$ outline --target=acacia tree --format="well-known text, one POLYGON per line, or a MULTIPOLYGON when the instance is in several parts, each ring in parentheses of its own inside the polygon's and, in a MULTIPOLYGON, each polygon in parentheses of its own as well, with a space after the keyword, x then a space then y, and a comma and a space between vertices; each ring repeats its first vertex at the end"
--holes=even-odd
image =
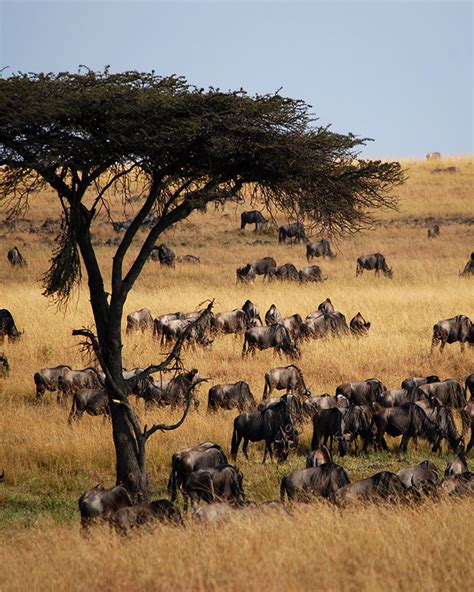
MULTIPOLYGON (((95 331, 76 331, 90 340, 106 377, 105 384, 109 398, 116 455, 117 481, 125 485, 135 500, 147 499, 148 487, 145 459, 145 442, 154 431, 175 426, 154 426, 143 430, 127 400, 131 385, 122 376, 122 316, 126 300, 160 234, 211 202, 223 203, 238 196, 262 200, 270 211, 285 211, 302 221, 336 233, 357 230, 371 223, 371 212, 378 207, 396 205, 388 190, 405 180, 399 163, 357 159, 367 139, 341 134, 317 125, 306 103, 276 94, 250 97, 243 91, 225 92, 195 88, 178 76, 160 77, 152 73, 129 72, 113 74, 107 70, 101 73, 19 74, 0 79, 0 202, 9 218, 21 215, 36 192, 47 185, 55 191, 62 208, 62 229, 44 281, 44 294, 65 302, 81 279, 82 268, 86 270, 95 331), (139 180, 143 188, 140 205, 114 254, 111 277, 105 277, 91 239, 101 209, 119 196, 127 201, 131 182, 139 180), (124 264, 133 242, 139 249, 129 265, 124 264), (144 235, 139 231, 152 215, 152 222, 144 235)), ((164 362, 146 369, 142 376, 169 365, 179 355, 180 341, 164 362)), ((210 312, 210 305, 199 322, 205 322, 210 312)))

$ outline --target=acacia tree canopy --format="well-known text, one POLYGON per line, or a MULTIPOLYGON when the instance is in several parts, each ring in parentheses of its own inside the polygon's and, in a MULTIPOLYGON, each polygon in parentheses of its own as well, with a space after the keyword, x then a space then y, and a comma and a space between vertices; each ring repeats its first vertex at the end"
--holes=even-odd
POLYGON ((357 159, 367 139, 335 133, 328 127, 318 126, 306 103, 279 95, 249 96, 242 90, 234 92, 196 88, 178 76, 160 77, 153 73, 127 72, 114 74, 107 71, 51 74, 17 74, 0 80, 0 203, 11 217, 22 214, 34 192, 45 185, 55 189, 63 209, 63 230, 44 281, 45 295, 66 299, 81 276, 82 265, 86 268, 97 335, 90 335, 104 372, 110 401, 121 401, 124 405, 111 405, 117 464, 117 480, 123 482, 136 499, 147 497, 143 433, 127 401, 130 385, 122 377, 122 351, 121 322, 125 300, 161 233, 209 202, 223 203, 237 196, 262 200, 269 211, 284 211, 294 218, 333 233, 357 230, 371 223, 373 209, 396 206, 389 190, 405 180, 399 163, 357 159), (119 192, 127 201, 130 183, 139 179, 144 188, 139 208, 114 255, 111 278, 104 278, 90 238, 100 207, 119 192), (142 225, 152 212, 155 218, 130 266, 124 270, 123 260, 142 225))

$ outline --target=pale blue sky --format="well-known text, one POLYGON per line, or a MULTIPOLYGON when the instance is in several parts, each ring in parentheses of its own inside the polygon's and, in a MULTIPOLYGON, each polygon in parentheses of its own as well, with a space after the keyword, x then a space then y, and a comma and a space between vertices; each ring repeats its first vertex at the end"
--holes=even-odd
POLYGON ((0 0, 0 67, 9 66, 3 75, 16 71, 52 71, 77 70, 79 63, 98 70, 109 64, 114 71, 133 69, 183 75, 194 85, 218 87, 225 90, 243 87, 251 93, 267 93, 282 88, 282 94, 308 101, 322 124, 332 123, 335 130, 375 138, 365 151, 366 155, 387 157, 422 156, 429 151, 439 151, 445 154, 473 153, 473 3, 469 1, 330 1, 282 2, 260 1, 125 1, 121 0, 48 2, 42 1, 0 0))

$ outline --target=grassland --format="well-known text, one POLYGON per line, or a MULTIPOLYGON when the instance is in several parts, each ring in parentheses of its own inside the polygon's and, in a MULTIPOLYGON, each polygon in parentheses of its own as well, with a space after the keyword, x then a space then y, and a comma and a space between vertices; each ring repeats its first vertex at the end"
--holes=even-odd
MULTIPOLYGON (((68 406, 57 406, 54 395, 46 394, 42 403, 35 404, 32 374, 39 368, 67 362, 79 368, 84 365, 71 329, 92 323, 86 287, 79 292, 67 310, 57 310, 42 295, 38 280, 48 266, 54 235, 27 231, 59 213, 53 195, 46 191, 35 196, 25 220, 14 229, 0 228, 0 307, 10 309, 25 337, 18 345, 3 345, 13 370, 9 380, 0 382, 0 463, 7 475, 0 489, 0 565, 7 566, 6 589, 128 589, 133 585, 143 589, 237 590, 344 589, 467 589, 474 574, 471 561, 458 562, 469 545, 474 521, 474 505, 468 500, 425 505, 416 509, 361 508, 342 513, 322 503, 295 509, 292 516, 243 514, 220 528, 190 524, 186 531, 162 527, 126 542, 101 529, 88 541, 78 535, 77 497, 96 482, 114 483, 114 457, 109 424, 91 416, 72 428, 67 425, 68 406), (10 270, 5 255, 15 243, 30 262, 26 270, 10 270)), ((280 263, 291 261, 299 268, 306 264, 304 246, 278 246, 275 234, 261 235, 238 231, 241 205, 195 215, 164 238, 180 254, 192 253, 201 257, 201 266, 182 265, 167 271, 149 262, 127 302, 127 312, 148 306, 154 314, 194 309, 206 299, 215 298, 215 311, 232 310, 249 298, 264 312, 273 302, 284 315, 298 312, 304 316, 327 297, 350 319, 358 310, 373 324, 368 339, 321 340, 305 345, 299 364, 313 393, 333 392, 338 383, 377 376, 393 389, 408 375, 430 373, 463 380, 474 368, 474 351, 460 353, 458 345, 448 346, 443 354, 429 355, 433 322, 461 313, 474 317, 473 282, 458 276, 474 246, 473 226, 466 221, 474 216, 474 159, 466 158, 435 163, 405 161, 409 179, 399 192, 399 211, 378 212, 380 222, 373 230, 337 240, 335 260, 317 262, 329 279, 321 285, 263 284, 260 280, 249 286, 236 286, 234 268, 251 259, 271 255, 280 263), (370 274, 355 278, 356 257, 376 251, 383 252, 395 273, 393 281, 370 274), (441 223, 441 237, 427 240, 426 227, 432 218, 441 223), (430 174, 436 166, 456 166, 457 173, 430 174), (253 244, 257 238, 270 244, 253 244)), ((191 415, 179 431, 154 437, 149 444, 149 467, 154 497, 165 494, 170 455, 176 449, 206 440, 218 441, 228 450, 234 412, 223 412, 211 418, 204 413, 207 389, 200 389, 201 411, 191 415)), ((283 362, 266 351, 249 360, 241 360, 242 338, 218 337, 211 352, 187 352, 185 362, 215 383, 247 380, 257 400, 262 396, 264 371, 283 362)), ((251 500, 277 499, 279 479, 292 468, 303 466, 312 433, 307 425, 298 452, 283 465, 260 466, 262 447, 252 445, 250 462, 240 460, 247 495, 251 500)), ((422 445, 418 452, 379 454, 340 460, 353 480, 384 468, 395 470, 432 455, 422 445)), ((149 334, 126 337, 124 355, 126 367, 148 364, 160 357, 161 349, 149 334)), ((140 402, 136 408, 143 421, 172 418, 171 412, 160 410, 146 412, 140 402)), ((112 247, 100 246, 97 253, 105 269, 110 268, 112 247)), ((101 241, 116 235, 104 219, 96 236, 101 241)), ((432 459, 443 469, 450 453, 432 459)), ((112 210, 114 219, 124 219, 119 203, 112 210)))

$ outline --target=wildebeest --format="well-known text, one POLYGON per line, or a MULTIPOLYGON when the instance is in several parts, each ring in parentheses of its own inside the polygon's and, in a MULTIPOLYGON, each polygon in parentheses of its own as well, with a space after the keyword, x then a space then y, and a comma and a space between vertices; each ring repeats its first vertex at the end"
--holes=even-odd
POLYGON ((293 239, 294 243, 306 240, 304 225, 302 223, 294 222, 296 223, 291 223, 280 226, 279 230, 278 241, 280 243, 286 242, 286 239, 293 239))
POLYGON ((278 401, 264 406, 261 410, 251 413, 243 413, 234 418, 234 426, 231 444, 231 456, 235 462, 241 441, 244 440, 243 449, 244 456, 248 459, 248 442, 266 441, 263 459, 264 464, 266 460, 267 451, 273 459, 272 443, 275 443, 275 451, 278 459, 281 463, 287 458, 290 448, 298 444, 298 434, 293 423, 285 395, 278 401))
POLYGON ((251 261, 248 263, 256 275, 262 275, 264 276, 263 280, 268 279, 269 274, 276 269, 276 262, 274 258, 270 257, 266 257, 251 261))
MULTIPOLYGON (((176 501, 178 492, 182 489, 192 472, 200 469, 215 468, 219 466, 228 464, 227 458, 222 448, 217 444, 210 442, 205 442, 194 446, 183 449, 173 454, 171 461, 171 470, 168 485, 168 489, 172 501, 176 501)), ((185 496, 185 511, 187 508, 187 496, 185 496)))
POLYGON ((474 373, 467 376, 465 382, 465 389, 466 395, 469 391, 471 400, 474 400, 474 373))
POLYGON ((347 407, 337 406, 342 416, 342 429, 344 436, 348 433, 349 437, 347 442, 349 445, 354 444, 354 453, 357 454, 358 452, 357 440, 359 436, 362 440, 362 450, 365 454, 373 438, 373 434, 368 414, 364 408, 360 406, 351 404, 347 407))
POLYGON ((453 460, 449 462, 445 470, 444 475, 446 476, 457 475, 462 474, 469 471, 469 469, 465 455, 464 449, 462 447, 458 452, 457 456, 453 460))
POLYGON ((136 330, 140 330, 143 332, 149 329, 154 329, 154 323, 150 308, 144 308, 137 311, 131 313, 127 315, 127 323, 126 332, 129 333, 136 330))
POLYGON ((332 454, 333 439, 335 438, 338 443, 338 453, 342 458, 346 453, 346 444, 344 438, 344 433, 342 417, 342 412, 336 407, 323 410, 313 416, 313 433, 311 445, 312 450, 319 448, 321 444, 326 445, 329 438, 329 449, 332 454))
POLYGON ((335 320, 332 314, 328 314, 318 311, 318 313, 311 313, 300 326, 300 335, 304 338, 313 338, 317 339, 336 335, 335 334, 335 320))
POLYGON ((256 280, 256 274, 249 262, 248 262, 247 264, 236 269, 236 274, 237 282, 250 283, 256 280))
POLYGON ((237 407, 240 411, 251 411, 256 409, 256 403, 249 386, 245 381, 239 381, 233 384, 224 384, 216 385, 210 388, 208 394, 208 412, 217 411, 218 408, 229 410, 237 407))
POLYGON ((290 337, 296 341, 300 338, 300 329, 303 321, 300 315, 297 312, 296 314, 286 317, 281 320, 281 324, 286 327, 290 335, 290 337))
POLYGON ((301 469, 297 469, 292 471, 282 479, 280 487, 280 499, 283 503, 286 494, 289 500, 305 501, 313 497, 322 497, 331 501, 334 501, 336 493, 339 489, 350 483, 349 477, 344 469, 340 466, 332 462, 329 462, 316 467, 301 469))
POLYGON ((435 224, 427 228, 427 237, 430 239, 438 237, 440 234, 440 226, 437 224, 435 224))
POLYGON ((437 468, 431 461, 426 460, 416 465, 404 468, 397 472, 397 474, 405 488, 415 487, 417 489, 427 484, 430 485, 436 485, 439 483, 440 479, 437 468))
POLYGON ((466 264, 463 270, 460 274, 461 276, 465 276, 466 277, 470 275, 474 275, 474 252, 472 252, 470 258, 466 264))
POLYGON ((243 474, 231 465, 225 465, 212 468, 199 469, 192 472, 184 485, 184 489, 187 496, 191 498, 192 507, 196 509, 199 498, 208 503, 219 501, 229 502, 241 507, 245 502, 245 496, 243 488, 243 474))
POLYGON ((285 326, 281 324, 275 324, 265 327, 253 327, 245 331, 242 355, 244 357, 249 354, 255 354, 256 350, 262 350, 270 348, 275 349, 279 354, 283 353, 292 358, 298 358, 300 353, 297 345, 292 343, 289 333, 285 326))
POLYGON ((372 323, 366 321, 363 317, 359 311, 350 321, 350 331, 352 335, 359 337, 368 335, 369 330, 372 323))
POLYGON ((385 407, 396 407, 411 402, 416 402, 422 399, 426 399, 426 394, 419 389, 416 388, 412 390, 402 389, 390 389, 379 394, 376 399, 378 403, 385 407))
POLYGON ((126 489, 120 485, 108 490, 104 488, 100 483, 98 485, 82 494, 78 501, 79 509, 81 516, 81 524, 83 528, 87 528, 92 524, 100 520, 108 520, 119 508, 132 506, 132 502, 126 489))
POLYGON ((322 282, 328 279, 328 276, 323 277, 321 271, 320 267, 316 265, 303 268, 298 272, 300 282, 304 283, 309 282, 322 282))
POLYGON ((193 369, 183 374, 179 374, 168 380, 153 380, 149 377, 144 380, 139 379, 135 389, 136 394, 144 399, 146 407, 153 406, 170 406, 173 410, 178 406, 184 406, 190 397, 196 409, 199 405, 199 401, 194 395, 194 389, 201 383, 207 380, 200 377, 197 369, 193 369))
POLYGON ((328 314, 336 312, 334 307, 330 299, 326 298, 323 302, 320 303, 317 310, 328 314))
POLYGON ((340 384, 336 389, 336 395, 343 395, 350 401, 358 406, 369 405, 376 401, 378 395, 387 390, 383 383, 379 379, 373 378, 363 381, 340 384))
POLYGON ((178 263, 190 264, 195 265, 199 265, 201 262, 199 257, 191 254, 187 254, 182 256, 177 256, 175 260, 178 263))
POLYGON ((169 523, 178 525, 183 524, 182 518, 180 513, 173 503, 165 499, 160 499, 154 501, 121 508, 111 515, 109 521, 119 534, 125 534, 137 528, 159 522, 169 523))
POLYGON ((311 392, 306 387, 303 375, 300 369, 294 365, 289 365, 285 367, 273 368, 265 373, 265 384, 263 394, 263 401, 267 400, 271 395, 273 389, 280 390, 285 390, 290 393, 296 394, 302 399, 307 396, 311 396, 311 392))
POLYGON ((8 377, 10 372, 10 368, 8 360, 6 355, 2 352, 0 352, 0 378, 6 378, 8 377))
POLYGON ((247 224, 255 224, 255 231, 263 229, 261 228, 269 222, 264 217, 261 212, 257 210, 253 210, 251 211, 245 211, 241 213, 241 227, 240 225, 241 230, 245 229, 247 224))
POLYGON ((188 331, 185 339, 185 343, 193 347, 197 344, 205 348, 209 348, 211 346, 212 342, 206 334, 207 328, 198 324, 189 329, 190 325, 195 321, 195 318, 184 318, 169 321, 165 324, 162 325, 162 343, 171 344, 184 336, 186 331, 188 331))
POLYGON ((410 438, 416 438, 420 437, 426 439, 433 446, 432 450, 436 451, 443 436, 437 424, 430 419, 422 408, 415 404, 409 403, 396 407, 385 408, 377 403, 373 403, 374 411, 372 421, 377 430, 376 441, 376 446, 380 449, 386 448, 386 444, 384 438, 385 433, 393 437, 402 436, 400 447, 400 451, 406 452, 408 444, 410 438))
POLYGON ((431 152, 426 154, 426 159, 429 160, 437 160, 441 158, 441 153, 439 152, 431 152))
POLYGON ((382 471, 372 476, 349 484, 339 489, 335 495, 335 500, 338 505, 345 505, 351 502, 385 501, 390 502, 399 502, 407 498, 407 491, 398 475, 388 471, 382 471))
POLYGON ((331 463, 333 462, 332 456, 330 452, 325 445, 310 452, 306 460, 306 468, 310 468, 320 466, 324 464, 331 463))
POLYGON ((468 471, 458 475, 447 476, 443 478, 439 486, 439 491, 446 495, 456 496, 465 495, 474 495, 474 473, 468 471))
POLYGON ((27 267, 27 261, 16 246, 9 250, 7 254, 7 258, 10 264, 14 267, 27 267))
POLYGON ((106 416, 110 414, 108 395, 105 389, 80 389, 73 394, 73 401, 71 411, 68 420, 70 424, 72 421, 81 419, 84 413, 85 412, 92 416, 106 415, 106 416))
POLYGON ((172 321, 179 320, 183 319, 184 317, 183 313, 179 312, 174 313, 164 314, 159 316, 154 319, 153 336, 157 338, 163 337, 163 327, 172 321))
POLYGON ((331 251, 331 246, 328 240, 324 239, 321 239, 315 242, 308 242, 306 246, 306 257, 308 262, 313 259, 313 257, 335 258, 337 256, 331 251))
POLYGON ((246 314, 243 310, 236 310, 234 311, 217 313, 212 317, 211 326, 212 331, 227 334, 243 333, 250 323, 246 314))
POLYGON ((260 318, 259 311, 258 307, 252 303, 248 298, 243 305, 241 309, 243 310, 246 316, 248 322, 252 322, 251 321, 256 318, 260 318))
POLYGON ((303 411, 307 416, 311 418, 320 411, 324 409, 330 409, 335 407, 342 408, 348 407, 350 404, 348 399, 342 395, 338 395, 333 397, 326 393, 318 396, 308 397, 303 404, 303 411))
POLYGON ((61 376, 67 371, 71 370, 70 366, 66 365, 59 365, 53 368, 43 368, 34 374, 34 380, 36 388, 36 398, 40 398, 46 390, 52 392, 59 391, 58 381, 61 376))
POLYGON ((155 246, 151 251, 150 258, 154 261, 159 261, 160 265, 170 267, 174 267, 175 263, 176 254, 171 248, 164 244, 162 244, 157 247, 155 246))
POLYGON ((265 322, 267 326, 269 326, 273 324, 278 324, 282 322, 283 318, 279 311, 277 309, 275 305, 276 304, 272 304, 268 310, 265 315, 265 322))
POLYGON ((443 405, 459 409, 463 408, 467 403, 464 389, 461 383, 454 379, 447 379, 440 382, 425 383, 418 387, 426 394, 426 397, 431 399, 435 398, 443 405))
POLYGON ((357 259, 356 276, 362 275, 364 270, 375 270, 375 275, 378 276, 381 270, 386 277, 393 278, 393 270, 389 268, 387 264, 384 256, 380 253, 376 253, 366 256, 362 256, 357 259))
POLYGON ((423 377, 411 377, 404 379, 401 384, 401 388, 406 390, 415 388, 424 384, 428 384, 441 381, 437 375, 431 375, 423 377))
POLYGON ((267 277, 272 280, 275 279, 281 281, 299 281, 300 277, 296 268, 292 263, 286 263, 272 270, 267 277))
POLYGON ((446 343, 451 344, 459 341, 460 343, 461 352, 464 351, 465 344, 467 341, 470 345, 474 345, 474 326, 470 318, 465 315, 457 315, 457 316, 437 322, 433 327, 433 334, 431 348, 431 353, 437 345, 440 344, 440 351, 443 352, 446 343))
POLYGON ((71 395, 80 389, 98 389, 103 386, 102 381, 94 368, 86 368, 80 370, 68 369, 61 372, 57 379, 58 389, 58 401, 62 399, 64 401, 68 395, 71 395))
POLYGON ((436 424, 441 434, 441 437, 438 443, 434 448, 434 452, 440 449, 440 446, 442 439, 446 439, 450 448, 454 450, 463 443, 463 436, 457 432, 456 427, 451 409, 441 404, 437 398, 434 397, 429 400, 425 399, 417 401, 416 404, 423 409, 429 419, 436 424))
POLYGON ((5 309, 0 309, 0 344, 4 342, 4 338, 7 337, 9 342, 14 342, 21 338, 23 333, 18 330, 16 326, 12 315, 9 310, 5 309))

